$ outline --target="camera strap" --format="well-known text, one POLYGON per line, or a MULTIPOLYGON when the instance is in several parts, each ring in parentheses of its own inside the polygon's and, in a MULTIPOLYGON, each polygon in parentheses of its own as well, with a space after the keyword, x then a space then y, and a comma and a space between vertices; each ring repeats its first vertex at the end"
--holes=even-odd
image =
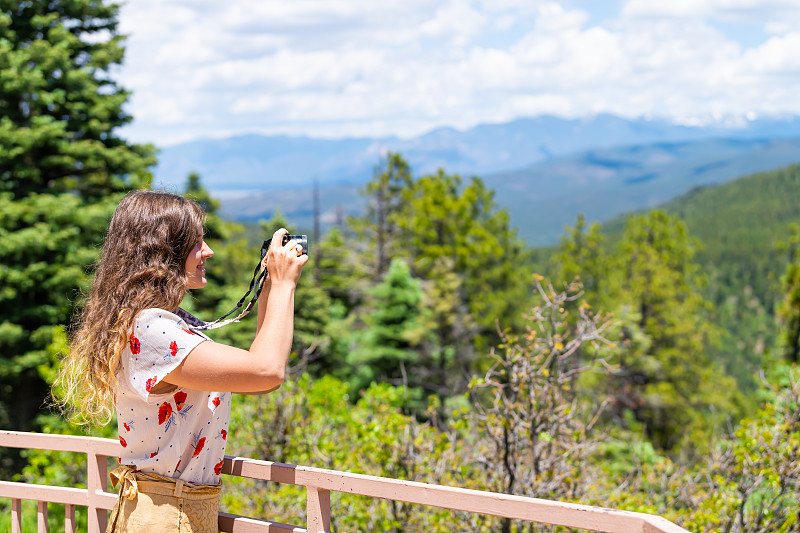
POLYGON ((270 240, 266 240, 262 245, 259 261, 255 269, 248 289, 244 296, 240 299, 232 310, 212 322, 203 322, 199 325, 193 325, 192 328, 200 331, 206 331, 219 328, 232 323, 237 322, 245 316, 251 311, 259 297, 267 274, 267 269, 261 267, 263 260, 267 253, 270 242, 270 240), (245 307, 238 316, 229 319, 227 318, 244 304, 251 292, 254 294, 245 307))

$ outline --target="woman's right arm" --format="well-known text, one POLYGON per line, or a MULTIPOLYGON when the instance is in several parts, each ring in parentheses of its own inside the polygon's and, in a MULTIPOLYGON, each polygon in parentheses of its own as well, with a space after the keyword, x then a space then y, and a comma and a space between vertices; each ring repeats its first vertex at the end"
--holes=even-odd
POLYGON ((297 256, 292 241, 281 246, 282 237, 287 231, 282 229, 275 232, 268 253, 269 287, 265 303, 259 302, 259 320, 260 326, 249 351, 209 341, 202 342, 189 353, 178 367, 165 377, 163 381, 180 387, 201 390, 236 391, 245 393, 264 392, 280 387, 284 379, 293 336, 294 302, 296 286, 303 268, 308 260, 307 255, 297 256))

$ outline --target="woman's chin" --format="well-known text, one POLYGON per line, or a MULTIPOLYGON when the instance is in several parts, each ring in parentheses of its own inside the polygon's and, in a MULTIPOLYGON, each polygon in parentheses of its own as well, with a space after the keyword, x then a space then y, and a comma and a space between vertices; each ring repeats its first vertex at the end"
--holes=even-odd
POLYGON ((204 288, 207 284, 207 281, 205 277, 201 278, 203 279, 195 280, 190 280, 187 286, 188 289, 200 289, 204 288))

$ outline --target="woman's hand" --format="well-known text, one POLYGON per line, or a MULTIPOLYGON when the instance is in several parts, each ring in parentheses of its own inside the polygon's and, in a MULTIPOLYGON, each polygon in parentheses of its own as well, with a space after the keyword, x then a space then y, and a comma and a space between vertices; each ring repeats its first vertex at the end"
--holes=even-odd
POLYGON ((282 244, 283 236, 289 233, 285 228, 281 228, 274 233, 268 250, 264 260, 268 271, 268 278, 272 286, 286 282, 296 284, 299 280, 303 266, 308 262, 308 255, 301 255, 298 249, 301 245, 294 240, 290 240, 284 245, 282 244))

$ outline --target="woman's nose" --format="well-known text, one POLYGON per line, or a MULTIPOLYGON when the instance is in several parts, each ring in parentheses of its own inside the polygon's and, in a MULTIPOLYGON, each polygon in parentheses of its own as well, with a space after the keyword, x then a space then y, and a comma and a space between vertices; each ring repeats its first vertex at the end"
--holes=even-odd
POLYGON ((202 255, 205 257, 212 257, 214 254, 213 250, 211 249, 209 245, 204 242, 204 246, 203 248, 202 255))

